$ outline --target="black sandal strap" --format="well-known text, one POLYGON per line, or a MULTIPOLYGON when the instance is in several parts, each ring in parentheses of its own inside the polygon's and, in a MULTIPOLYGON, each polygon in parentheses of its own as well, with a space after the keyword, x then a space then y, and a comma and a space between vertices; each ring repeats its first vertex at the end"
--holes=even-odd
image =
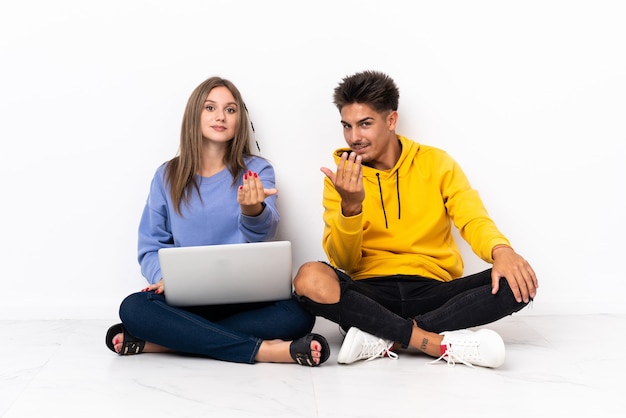
POLYGON ((125 355, 138 354, 143 351, 145 345, 145 341, 139 340, 129 341, 128 338, 129 334, 125 334, 124 341, 119 355, 125 355))
POLYGON ((145 346, 145 341, 139 339, 133 336, 124 328, 123 324, 119 323, 110 327, 106 334, 105 341, 106 345, 111 351, 115 352, 115 349, 112 340, 114 336, 120 333, 124 334, 124 341, 121 349, 119 355, 125 355, 138 354, 142 352, 145 346))
POLYGON ((328 359, 330 355, 330 350, 328 342, 322 335, 311 333, 303 337, 292 342, 290 346, 290 355, 298 364, 313 367, 320 365, 328 359), (318 341, 321 346, 321 355, 319 364, 316 364, 311 354, 311 350, 310 345, 313 340, 318 341))

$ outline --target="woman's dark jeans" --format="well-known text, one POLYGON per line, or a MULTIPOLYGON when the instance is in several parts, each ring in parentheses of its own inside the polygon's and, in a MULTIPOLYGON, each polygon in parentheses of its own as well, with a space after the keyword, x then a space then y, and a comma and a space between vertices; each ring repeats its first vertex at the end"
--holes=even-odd
POLYGON ((342 271, 335 268, 340 283, 341 291, 340 303, 334 304, 323 304, 317 303, 306 297, 298 296, 299 301, 313 314, 321 316, 339 324, 344 329, 355 327, 379 337, 400 343, 404 347, 408 346, 414 321, 423 330, 437 333, 468 328, 488 324, 520 310, 528 304, 517 302, 505 278, 500 279, 498 294, 491 294, 491 269, 448 282, 444 282, 419 276, 396 275, 355 281, 342 271))
POLYGON ((125 328, 134 337, 166 347, 177 352, 205 356, 227 361, 253 364, 262 340, 279 339, 289 341, 302 337, 312 330, 316 318, 308 312, 294 299, 265 303, 191 307, 181 308, 168 305, 165 301, 164 295, 151 292, 139 292, 130 295, 121 303, 119 314, 125 328))

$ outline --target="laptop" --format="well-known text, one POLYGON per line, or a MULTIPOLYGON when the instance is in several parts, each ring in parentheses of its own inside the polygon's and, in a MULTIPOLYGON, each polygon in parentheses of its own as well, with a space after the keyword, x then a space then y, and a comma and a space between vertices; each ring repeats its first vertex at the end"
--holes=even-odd
POLYGON ((292 258, 291 243, 287 241, 271 241, 265 242, 200 246, 162 248, 158 252, 164 286, 165 301, 171 306, 190 306, 273 301, 289 299, 292 294, 292 258))

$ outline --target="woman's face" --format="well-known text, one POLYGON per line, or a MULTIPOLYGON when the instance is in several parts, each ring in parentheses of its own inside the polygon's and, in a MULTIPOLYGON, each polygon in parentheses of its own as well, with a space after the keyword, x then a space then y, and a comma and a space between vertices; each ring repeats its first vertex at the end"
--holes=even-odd
POLYGON ((219 86, 212 89, 207 96, 201 116, 201 130, 204 139, 214 142, 225 143, 234 138, 237 125, 239 109, 234 97, 228 88, 223 86, 219 86))

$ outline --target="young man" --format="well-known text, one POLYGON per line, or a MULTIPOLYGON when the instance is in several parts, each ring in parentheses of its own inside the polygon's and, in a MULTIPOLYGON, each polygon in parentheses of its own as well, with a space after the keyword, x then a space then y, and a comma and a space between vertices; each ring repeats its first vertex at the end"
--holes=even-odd
POLYGON ((340 113, 347 148, 337 150, 334 155, 338 171, 322 168, 325 175, 323 203, 325 208, 323 245, 330 263, 310 262, 303 265, 294 279, 294 286, 299 299, 309 311, 339 324, 347 333, 338 356, 338 363, 348 364, 358 360, 396 354, 390 351, 394 343, 403 348, 412 347, 438 359, 487 367, 498 367, 504 362, 505 352, 502 338, 491 329, 472 331, 465 329, 490 323, 520 310, 535 297, 538 285, 536 275, 528 262, 516 253, 488 215, 479 197, 456 162, 442 150, 420 144, 396 134, 399 93, 394 81, 388 75, 374 71, 365 71, 344 78, 334 91, 334 102, 340 113), (476 254, 493 265, 491 269, 463 278, 463 263, 460 252, 453 239, 451 222, 455 225, 476 254))

